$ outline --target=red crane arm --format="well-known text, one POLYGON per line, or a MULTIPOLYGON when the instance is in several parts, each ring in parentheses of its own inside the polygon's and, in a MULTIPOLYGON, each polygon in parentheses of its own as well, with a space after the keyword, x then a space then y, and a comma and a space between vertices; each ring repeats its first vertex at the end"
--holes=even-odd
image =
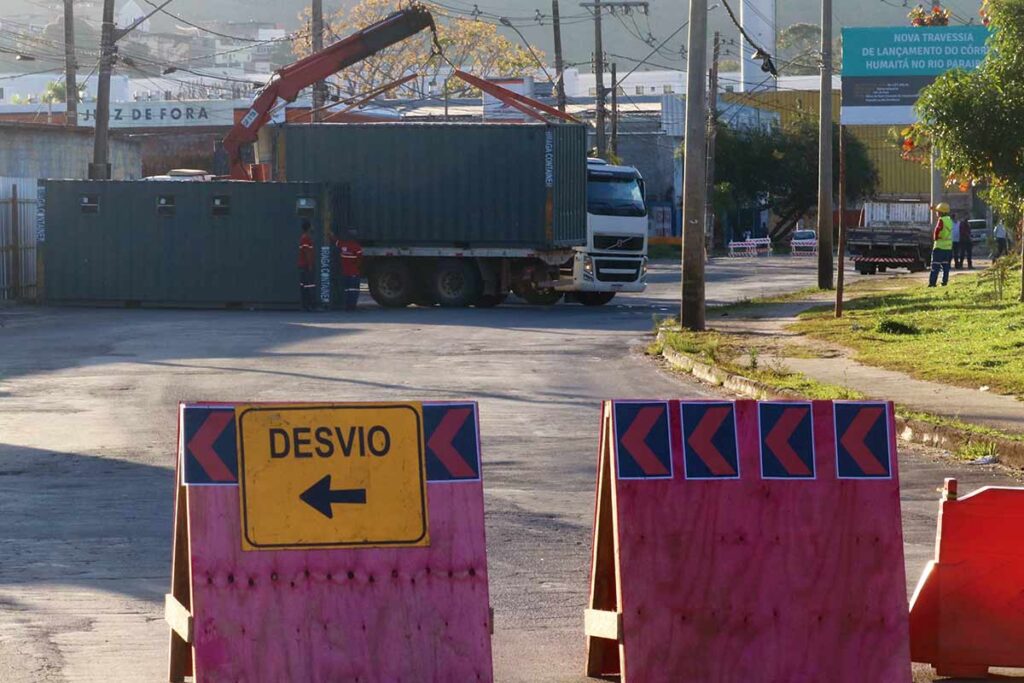
POLYGON ((229 160, 231 178, 246 180, 251 179, 249 172, 241 158, 241 145, 255 142, 259 131, 269 119, 271 110, 279 98, 290 103, 304 89, 334 73, 361 61, 427 28, 434 29, 434 21, 429 11, 422 5, 414 4, 387 17, 325 48, 277 71, 266 86, 261 89, 248 111, 232 128, 224 139, 223 144, 229 160))

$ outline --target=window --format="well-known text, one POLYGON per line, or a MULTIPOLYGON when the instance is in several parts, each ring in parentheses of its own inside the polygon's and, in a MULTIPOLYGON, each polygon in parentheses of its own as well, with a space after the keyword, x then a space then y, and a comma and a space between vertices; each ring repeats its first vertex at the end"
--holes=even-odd
POLYGON ((159 195, 157 199, 157 214, 161 216, 173 216, 175 213, 175 199, 173 195, 159 195))
POLYGON ((672 85, 665 85, 664 84, 663 89, 664 94, 673 94, 674 90, 672 85))
POLYGON ((638 86, 635 86, 635 94, 638 95, 644 95, 644 86, 640 85, 636 85, 638 86))
POLYGON ((301 217, 308 218, 315 216, 316 204, 316 200, 308 197, 299 197, 296 202, 296 214, 301 217))
POLYGON ((589 95, 593 97, 597 97, 597 90, 596 86, 589 89, 589 95))
POLYGON ((82 195, 80 198, 80 211, 84 214, 97 214, 99 211, 99 195, 82 195))
POLYGON ((226 195, 215 195, 212 200, 212 215, 217 216, 224 216, 230 214, 230 197, 226 195))

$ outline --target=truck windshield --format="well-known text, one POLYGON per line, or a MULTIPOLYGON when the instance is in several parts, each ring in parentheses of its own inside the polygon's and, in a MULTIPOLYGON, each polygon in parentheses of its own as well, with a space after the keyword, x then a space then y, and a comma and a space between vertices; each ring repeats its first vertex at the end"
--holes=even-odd
POLYGON ((588 212, 597 215, 630 216, 642 217, 647 214, 642 191, 638 179, 634 177, 605 175, 597 175, 592 173, 588 175, 587 195, 588 207, 588 212))

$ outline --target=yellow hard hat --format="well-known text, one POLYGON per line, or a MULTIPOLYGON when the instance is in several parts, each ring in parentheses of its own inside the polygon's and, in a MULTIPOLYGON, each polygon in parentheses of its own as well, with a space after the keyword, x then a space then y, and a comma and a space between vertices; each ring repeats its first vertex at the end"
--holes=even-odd
POLYGON ((950 205, 945 202, 941 202, 934 207, 935 211, 942 214, 946 214, 950 213, 950 205))

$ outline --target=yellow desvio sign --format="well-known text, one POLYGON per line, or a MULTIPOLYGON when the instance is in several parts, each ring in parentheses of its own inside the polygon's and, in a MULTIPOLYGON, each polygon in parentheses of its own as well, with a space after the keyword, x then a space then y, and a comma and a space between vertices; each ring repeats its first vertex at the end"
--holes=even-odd
POLYGON ((426 500, 422 408, 419 403, 313 405, 236 405, 243 550, 378 546, 427 546, 429 541, 426 500))

